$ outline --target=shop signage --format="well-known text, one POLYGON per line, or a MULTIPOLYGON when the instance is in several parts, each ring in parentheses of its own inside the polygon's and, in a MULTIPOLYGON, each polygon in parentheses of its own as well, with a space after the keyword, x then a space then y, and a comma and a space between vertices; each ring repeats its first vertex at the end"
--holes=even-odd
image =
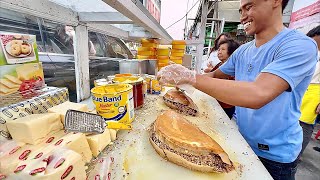
POLYGON ((146 7, 147 9, 154 18, 159 22, 160 22, 161 5, 161 1, 159 0, 146 0, 146 7))

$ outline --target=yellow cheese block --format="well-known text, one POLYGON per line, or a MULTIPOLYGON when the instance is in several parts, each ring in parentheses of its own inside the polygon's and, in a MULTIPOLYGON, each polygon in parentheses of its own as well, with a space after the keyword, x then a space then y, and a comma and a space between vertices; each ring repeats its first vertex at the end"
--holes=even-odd
POLYGON ((14 83, 11 81, 7 79, 0 79, 0 83, 10 89, 17 88, 21 87, 20 86, 19 84, 14 83))
POLYGON ((13 76, 6 74, 8 75, 5 75, 3 76, 12 82, 16 84, 20 84, 23 82, 21 81, 17 78, 13 76))
MULTIPOLYGON (((60 143, 60 146, 64 146, 80 154, 84 163, 89 163, 92 158, 92 153, 90 149, 90 147, 87 141, 86 136, 82 133, 70 133, 65 136, 61 138, 57 141, 60 143)), ((55 145, 57 144, 56 142, 55 145)))
POLYGON ((104 132, 102 134, 98 134, 92 135, 87 136, 87 140, 89 144, 91 151, 94 157, 97 157, 100 153, 111 141, 111 139, 109 129, 106 128, 104 132))
POLYGON ((45 114, 32 114, 28 116, 20 118, 17 119, 12 121, 8 121, 6 124, 9 131, 13 139, 19 142, 22 142, 35 145, 38 144, 50 133, 56 132, 64 128, 60 120, 60 115, 56 113, 47 113, 45 114))
POLYGON ((18 147, 21 147, 25 145, 25 143, 19 142, 17 142, 13 140, 5 140, 7 141, 2 142, 4 141, 0 141, 1 142, 0 147, 0 158, 1 158, 5 156, 9 155, 10 152, 14 149, 18 147))
POLYGON ((80 155, 77 153, 71 150, 63 150, 55 152, 54 157, 58 157, 59 158, 54 158, 52 161, 47 167, 45 174, 46 177, 48 177, 48 180, 60 179, 81 180, 85 180, 86 178, 86 169, 85 165, 82 160, 80 155), (63 160, 63 162, 59 167, 59 165, 63 160))
POLYGON ((62 131, 61 131, 51 135, 50 135, 46 138, 40 144, 36 145, 27 145, 21 146, 19 145, 15 147, 10 148, 4 155, 0 157, 0 172, 6 175, 12 173, 20 162, 26 160, 30 158, 35 158, 32 156, 30 156, 30 154, 37 150, 44 148, 53 143, 66 134, 62 131))
POLYGON ((65 115, 68 109, 76 110, 86 112, 90 111, 89 110, 87 106, 87 105, 84 104, 74 103, 67 101, 63 103, 48 109, 48 112, 55 113, 56 113, 60 114, 61 122, 64 124, 65 115))
POLYGON ((109 129, 111 140, 111 141, 115 141, 116 140, 117 130, 113 129, 109 129))
POLYGON ((4 95, 10 94, 14 92, 18 91, 19 88, 18 87, 14 88, 9 88, 1 83, 0 84, 0 92, 4 95))
POLYGON ((90 161, 92 157, 92 153, 90 149, 89 145, 85 136, 83 133, 63 133, 66 134, 58 139, 57 139, 51 144, 47 146, 37 150, 33 151, 29 156, 33 158, 45 155, 50 153, 54 151, 59 148, 67 148, 73 150, 81 155, 84 163, 86 163, 90 161))
POLYGON ((9 179, 24 180, 49 180, 62 179, 85 180, 86 178, 85 165, 81 159, 81 156, 77 153, 71 150, 62 148, 59 148, 51 153, 47 154, 41 158, 33 159, 21 162, 16 168, 14 172, 9 175, 9 179))
POLYGON ((41 63, 33 63, 29 64, 24 64, 20 66, 17 67, 16 70, 18 77, 21 81, 25 80, 29 80, 36 76, 41 76, 43 79, 43 69, 41 63))

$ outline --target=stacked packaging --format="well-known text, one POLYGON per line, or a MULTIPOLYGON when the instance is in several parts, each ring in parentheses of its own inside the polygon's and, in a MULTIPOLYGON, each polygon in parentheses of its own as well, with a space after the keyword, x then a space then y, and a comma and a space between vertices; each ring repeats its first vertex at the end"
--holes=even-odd
POLYGON ((159 42, 155 39, 142 39, 141 41, 142 47, 139 47, 138 50, 137 54, 137 59, 156 59, 157 47, 158 49, 159 42))
POLYGON ((169 65, 167 64, 169 64, 169 60, 170 50, 169 48, 159 48, 157 51, 158 68, 159 71, 162 67, 169 65))
POLYGON ((170 60, 177 64, 182 64, 182 61, 184 54, 186 46, 186 42, 183 40, 173 40, 172 43, 172 48, 170 58, 170 60))

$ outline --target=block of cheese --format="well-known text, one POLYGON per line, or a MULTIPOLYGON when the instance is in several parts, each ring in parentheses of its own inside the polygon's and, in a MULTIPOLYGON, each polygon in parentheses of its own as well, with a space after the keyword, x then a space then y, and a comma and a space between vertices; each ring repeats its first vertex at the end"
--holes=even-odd
POLYGON ((89 163, 92 158, 92 153, 90 149, 90 147, 87 141, 86 136, 82 133, 68 133, 58 139, 56 139, 56 141, 45 147, 34 151, 30 154, 30 157, 39 157, 45 154, 47 154, 52 152, 59 148, 67 148, 73 150, 81 155, 84 163, 89 163))
POLYGON ((13 172, 19 163, 21 161, 22 161, 26 160, 30 158, 34 158, 34 157, 29 155, 38 150, 46 147, 55 142, 67 133, 60 131, 56 133, 55 134, 51 134, 44 139, 40 144, 36 145, 32 145, 16 146, 11 148, 5 155, 0 157, 0 172, 4 174, 9 174, 13 172))
POLYGON ((0 93, 5 94, 9 94, 17 91, 19 88, 17 87, 10 88, 0 83, 0 93))
POLYGON ((81 159, 81 156, 77 153, 71 150, 62 148, 59 148, 52 152, 48 154, 43 158, 34 159, 26 161, 20 163, 12 174, 9 175, 9 178, 17 180, 45 180, 66 179, 74 179, 85 180, 86 178, 85 165, 81 159))
POLYGON ((87 141, 86 136, 82 133, 70 133, 60 139, 62 139, 65 141, 66 145, 66 147, 80 154, 84 163, 89 163, 92 158, 92 153, 90 149, 90 147, 87 141))
POLYGON ((43 68, 41 64, 39 63, 31 63, 29 64, 24 64, 20 66, 17 67, 16 70, 18 78, 19 79, 22 81, 25 80, 29 80, 33 78, 34 77, 41 76, 43 79, 43 68))
POLYGON ((97 157, 104 148, 109 144, 110 144, 111 140, 109 129, 106 128, 104 132, 101 134, 89 135, 87 136, 87 140, 89 144, 91 150, 94 157, 97 157))
POLYGON ((113 129, 109 129, 111 138, 111 141, 115 141, 116 139, 117 130, 113 129))
POLYGON ((64 128, 60 120, 60 115, 56 113, 47 113, 45 114, 32 114, 28 116, 20 118, 17 119, 12 121, 8 121, 6 124, 9 131, 13 139, 19 142, 22 142, 35 145, 38 144, 50 133, 56 132, 64 128))
POLYGON ((69 111, 69 109, 76 110, 86 112, 90 111, 89 110, 87 106, 88 105, 76 103, 69 102, 71 101, 67 101, 63 103, 48 109, 48 112, 56 113, 60 114, 61 120, 62 123, 64 124, 65 115, 68 109, 69 111))
POLYGON ((17 78, 8 74, 7 74, 3 76, 12 82, 17 84, 21 84, 23 82, 21 81, 17 78))
POLYGON ((14 149, 18 147, 21 147, 25 145, 25 143, 19 142, 17 142, 13 140, 6 140, 4 141, 0 140, 0 158, 5 156, 9 155, 10 152, 14 149))
POLYGON ((19 88, 20 86, 20 85, 13 82, 7 79, 0 79, 0 83, 7 87, 11 89, 14 88, 19 88))

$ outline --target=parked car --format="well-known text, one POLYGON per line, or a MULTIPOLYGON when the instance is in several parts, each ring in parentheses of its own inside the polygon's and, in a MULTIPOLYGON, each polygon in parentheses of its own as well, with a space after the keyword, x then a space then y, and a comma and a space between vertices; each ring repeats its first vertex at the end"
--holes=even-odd
MULTIPOLYGON (((63 87, 67 87, 69 91, 71 101, 76 101, 75 62, 74 64, 73 45, 72 41, 73 35, 73 27, 71 26, 58 24, 41 18, 24 14, 6 9, 0 8, 0 30, 6 32, 30 34, 36 35, 39 54, 39 58, 43 65, 44 71, 45 81, 48 86, 63 87)), ((95 32, 88 32, 89 40, 88 44, 89 48, 89 63, 90 83, 92 88, 95 79, 104 78, 119 72, 119 60, 124 59, 133 58, 133 54, 131 52, 122 40, 118 38, 95 32)))

